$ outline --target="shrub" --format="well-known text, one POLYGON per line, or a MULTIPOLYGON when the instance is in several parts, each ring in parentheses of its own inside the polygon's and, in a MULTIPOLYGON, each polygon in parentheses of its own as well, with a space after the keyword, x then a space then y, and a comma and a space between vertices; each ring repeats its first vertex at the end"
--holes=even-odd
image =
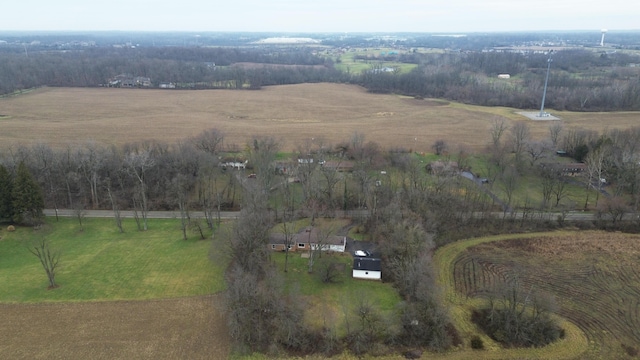
POLYGON ((639 354, 639 350, 636 348, 632 346, 624 344, 621 344, 621 345, 624 350, 629 356, 634 357, 638 355, 639 354))
POLYGON ((471 342, 470 344, 472 349, 484 349, 484 345, 483 341, 478 335, 472 337, 471 342))
POLYGON ((498 342, 510 347, 535 347, 544 346, 553 342, 562 337, 563 331, 552 319, 549 314, 555 304, 553 298, 545 294, 532 292, 530 288, 527 292, 519 286, 519 281, 516 279, 499 291, 498 295, 491 295, 488 307, 474 311, 471 319, 492 338, 498 342))
POLYGON ((15 230, 15 227, 13 225, 9 225, 7 228, 7 231, 12 232, 16 231, 15 230))

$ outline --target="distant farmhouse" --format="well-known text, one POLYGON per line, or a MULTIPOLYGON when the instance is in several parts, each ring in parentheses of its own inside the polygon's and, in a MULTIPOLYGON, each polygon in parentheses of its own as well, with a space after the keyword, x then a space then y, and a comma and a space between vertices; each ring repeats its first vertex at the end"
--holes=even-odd
POLYGON ((453 175, 459 172, 459 166, 457 162, 453 161, 446 161, 438 160, 430 163, 426 166, 426 170, 431 174, 438 175, 453 175))
POLYGON ((134 76, 127 74, 120 74, 108 80, 108 87, 127 88, 140 88, 142 87, 147 88, 152 86, 151 78, 139 76, 134 76))
POLYGON ((159 84, 159 88, 162 89, 174 89, 176 88, 176 84, 169 82, 163 82, 159 84))
POLYGON ((349 172, 353 171, 354 166, 354 162, 350 161, 326 161, 321 165, 325 168, 333 170, 340 172, 349 172))
POLYGON ((247 168, 248 160, 243 160, 238 158, 232 157, 227 157, 223 159, 220 159, 219 166, 226 169, 227 168, 238 169, 238 170, 247 168))
POLYGON ((578 175, 587 170, 587 165, 584 163, 541 163, 540 167, 551 170, 552 171, 559 175, 566 176, 574 176, 578 175))

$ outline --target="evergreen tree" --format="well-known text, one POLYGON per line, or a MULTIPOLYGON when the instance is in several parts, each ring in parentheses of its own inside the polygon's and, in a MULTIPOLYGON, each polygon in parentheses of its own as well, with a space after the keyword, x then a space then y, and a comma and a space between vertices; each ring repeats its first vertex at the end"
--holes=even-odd
POLYGON ((0 220, 7 219, 12 219, 13 215, 12 193, 13 181, 12 177, 9 171, 2 165, 0 165, 0 220))
POLYGON ((23 161, 21 162, 17 169, 12 191, 13 205, 13 220, 18 223, 33 223, 38 221, 42 216, 42 211, 44 208, 44 199, 43 192, 41 188, 27 168, 23 161))

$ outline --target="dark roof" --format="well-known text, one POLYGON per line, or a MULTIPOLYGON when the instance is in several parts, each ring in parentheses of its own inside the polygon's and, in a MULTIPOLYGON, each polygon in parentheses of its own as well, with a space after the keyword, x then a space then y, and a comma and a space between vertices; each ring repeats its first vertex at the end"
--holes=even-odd
POLYGON ((352 161, 325 161, 325 162, 322 167, 338 170, 350 170, 354 168, 354 162, 352 161))
MULTIPOLYGON (((293 234, 291 240, 291 244, 302 243, 308 243, 317 244, 318 239, 321 235, 318 229, 310 227, 297 234, 293 234)), ((343 245, 345 240, 345 236, 337 236, 333 235, 322 239, 324 245, 343 245)), ((284 244, 285 240, 285 234, 281 233, 273 233, 269 235, 270 244, 284 244)))
POLYGON ((377 271, 381 271, 381 259, 377 258, 369 258, 359 257, 354 259, 353 266, 353 270, 360 270, 377 271))

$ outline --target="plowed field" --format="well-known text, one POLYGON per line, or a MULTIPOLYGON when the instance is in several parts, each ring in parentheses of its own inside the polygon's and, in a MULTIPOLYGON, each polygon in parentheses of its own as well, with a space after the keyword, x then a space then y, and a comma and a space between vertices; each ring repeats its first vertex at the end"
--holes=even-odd
POLYGON ((224 319, 219 310, 221 295, 147 301, 124 301, 68 303, 14 304, 0 304, 0 359, 226 359, 229 352, 229 340, 224 319))
POLYGON ((621 359, 628 358, 640 349, 640 236, 615 233, 593 232, 577 232, 560 236, 552 235, 482 243, 465 249, 455 260, 454 277, 457 291, 471 297, 481 295, 501 284, 509 277, 518 276, 526 289, 543 290, 554 295, 558 304, 557 313, 579 327, 585 334, 589 342, 589 350, 583 357, 589 359, 621 359))
MULTIPOLYGON (((523 109, 471 106, 436 100, 419 100, 404 96, 372 94, 357 86, 323 83, 275 86, 256 91, 210 90, 184 90, 180 91, 143 89, 81 88, 44 88, 16 97, 0 98, 0 148, 38 142, 47 143, 56 148, 91 140, 105 144, 120 144, 152 139, 171 142, 195 135, 205 129, 214 127, 226 133, 225 144, 237 144, 241 150, 254 135, 269 135, 280 139, 283 150, 292 150, 305 140, 325 138, 325 145, 349 140, 356 131, 385 148, 400 147, 429 152, 436 139, 445 139, 454 150, 456 144, 477 150, 484 147, 490 142, 489 130, 492 119, 503 118, 509 125, 514 121, 525 121, 524 117, 515 113, 523 109)), ((564 127, 599 130, 637 126, 638 113, 552 113, 563 119, 564 127)), ((529 122, 533 136, 540 139, 548 137, 549 121, 529 122)))

